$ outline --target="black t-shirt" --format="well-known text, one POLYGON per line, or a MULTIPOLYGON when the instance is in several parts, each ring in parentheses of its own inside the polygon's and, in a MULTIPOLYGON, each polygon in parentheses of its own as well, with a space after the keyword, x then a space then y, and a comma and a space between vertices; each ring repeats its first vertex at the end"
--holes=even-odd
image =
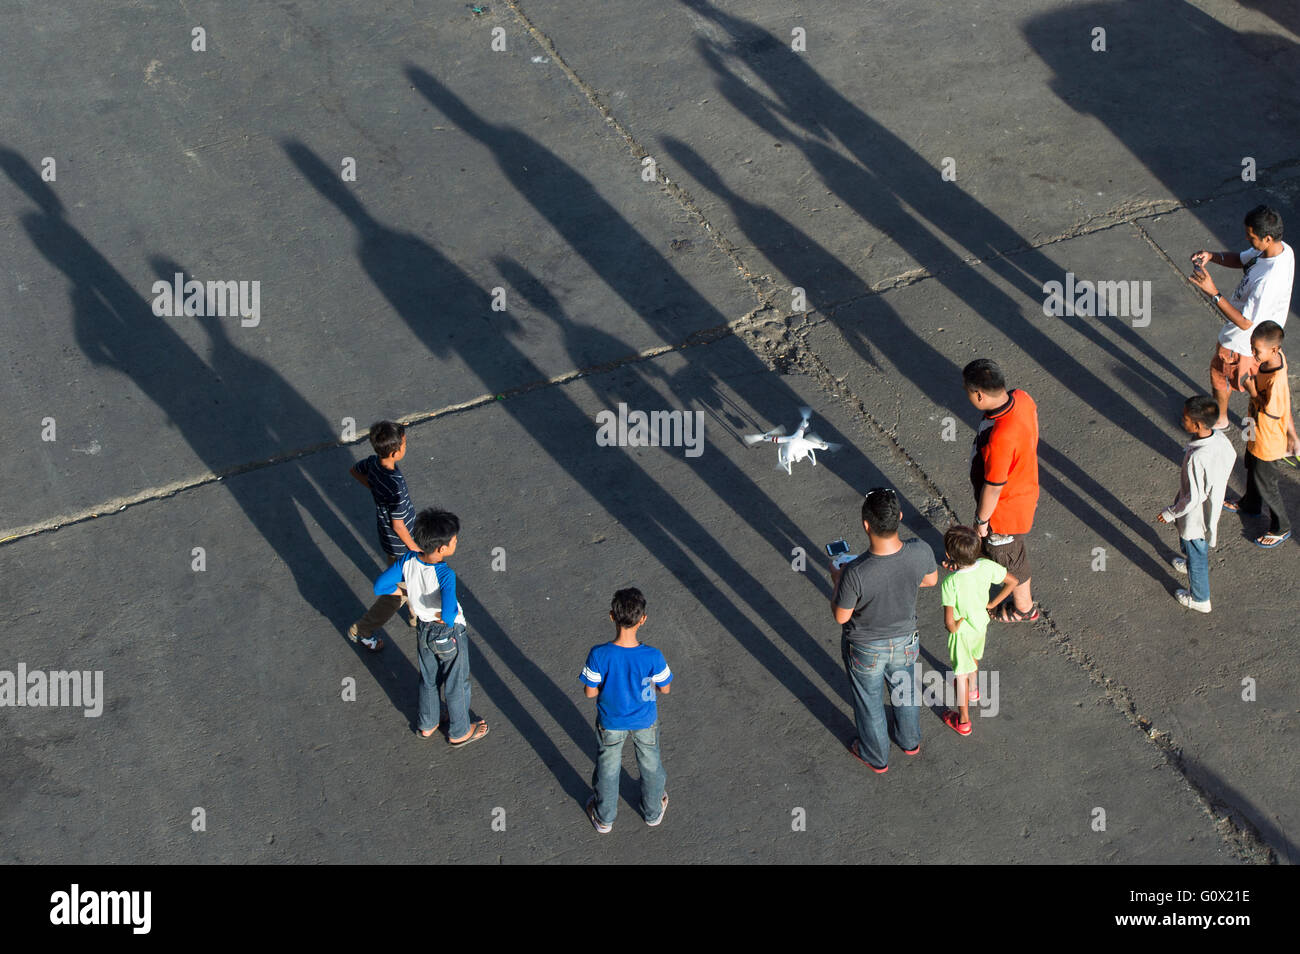
POLYGON ((904 541, 902 549, 890 555, 876 555, 868 551, 849 564, 844 570, 835 602, 837 608, 854 610, 853 615, 843 626, 843 636, 853 642, 862 643, 909 635, 917 630, 916 605, 919 585, 924 577, 938 569, 931 548, 919 540, 904 541))

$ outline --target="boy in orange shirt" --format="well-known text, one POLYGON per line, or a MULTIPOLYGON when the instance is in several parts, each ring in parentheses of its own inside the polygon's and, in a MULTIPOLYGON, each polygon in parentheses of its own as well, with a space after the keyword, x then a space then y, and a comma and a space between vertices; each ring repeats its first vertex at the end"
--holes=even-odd
POLYGON ((1278 487, 1281 460, 1300 451, 1300 443, 1292 417, 1286 359, 1281 349, 1284 336, 1284 329, 1272 320, 1260 324, 1251 335, 1251 347, 1259 368, 1254 374, 1243 378, 1243 383, 1250 396, 1250 421, 1247 430, 1249 439, 1243 461, 1246 472, 1246 493, 1238 502, 1224 501, 1224 509, 1258 517, 1267 507, 1270 517, 1270 530, 1253 541, 1262 548, 1275 548, 1290 538, 1291 532, 1278 487))

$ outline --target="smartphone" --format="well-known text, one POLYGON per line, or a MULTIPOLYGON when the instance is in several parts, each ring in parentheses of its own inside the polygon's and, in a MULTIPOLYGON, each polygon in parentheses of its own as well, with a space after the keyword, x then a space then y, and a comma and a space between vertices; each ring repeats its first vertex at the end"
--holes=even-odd
POLYGON ((829 557, 833 558, 839 555, 849 552, 849 544, 844 540, 837 540, 827 544, 825 548, 829 557))

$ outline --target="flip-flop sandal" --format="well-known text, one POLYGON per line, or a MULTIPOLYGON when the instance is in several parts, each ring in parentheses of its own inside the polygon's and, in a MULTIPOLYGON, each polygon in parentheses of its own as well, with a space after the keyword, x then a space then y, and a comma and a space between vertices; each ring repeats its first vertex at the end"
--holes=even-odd
POLYGON ((855 738, 849 746, 849 751, 858 761, 872 769, 872 771, 878 774, 885 774, 888 770, 888 765, 882 768, 874 766, 861 755, 858 748, 859 739, 855 738))
POLYGON ((382 651, 385 645, 382 636, 372 634, 372 637, 359 637, 353 630, 349 630, 347 634, 349 641, 364 648, 370 652, 378 652, 382 651), (365 641, 370 638, 374 639, 376 645, 370 645, 365 641))
POLYGON ((1279 535, 1270 533, 1266 534, 1252 541, 1259 547, 1270 549, 1279 546, 1291 537, 1291 531, 1279 535), (1271 539, 1272 542, 1263 542, 1271 539))
POLYGON ((968 692, 968 702, 978 702, 980 698, 978 687, 972 686, 968 692))
POLYGON ((1020 611, 1012 605, 1005 603, 996 610, 996 615, 992 617, 996 621, 1005 623, 1026 622, 1033 622, 1039 620, 1039 612, 1036 605, 1032 606, 1031 611, 1025 612, 1020 611))
POLYGON ((449 741, 450 746, 454 748, 462 747, 470 744, 484 737, 488 734, 489 729, 485 721, 479 721, 474 727, 470 735, 467 737, 458 741, 449 741))
POLYGON ((430 730, 416 730, 419 737, 425 739, 432 739, 439 731, 446 732, 450 724, 445 720, 439 722, 438 726, 430 730))
POLYGON ((942 721, 960 735, 965 736, 969 736, 973 730, 971 722, 961 723, 959 713, 952 710, 947 710, 942 717, 942 721))

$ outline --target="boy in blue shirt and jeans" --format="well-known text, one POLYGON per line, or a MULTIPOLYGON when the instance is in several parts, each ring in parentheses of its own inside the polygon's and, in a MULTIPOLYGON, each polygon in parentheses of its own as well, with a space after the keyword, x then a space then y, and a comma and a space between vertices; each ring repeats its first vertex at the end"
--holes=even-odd
POLYGON ((592 647, 580 676, 587 698, 598 698, 596 730, 599 750, 592 784, 595 792, 586 805, 587 816, 599 833, 610 833, 617 810, 619 777, 624 743, 630 734, 634 743, 642 790, 641 812, 648 826, 659 826, 667 807, 666 778, 659 752, 659 731, 655 693, 669 693, 673 676, 660 650, 638 642, 637 631, 647 620, 645 598, 637 588, 626 588, 614 593, 610 616, 618 631, 615 640, 592 647))

